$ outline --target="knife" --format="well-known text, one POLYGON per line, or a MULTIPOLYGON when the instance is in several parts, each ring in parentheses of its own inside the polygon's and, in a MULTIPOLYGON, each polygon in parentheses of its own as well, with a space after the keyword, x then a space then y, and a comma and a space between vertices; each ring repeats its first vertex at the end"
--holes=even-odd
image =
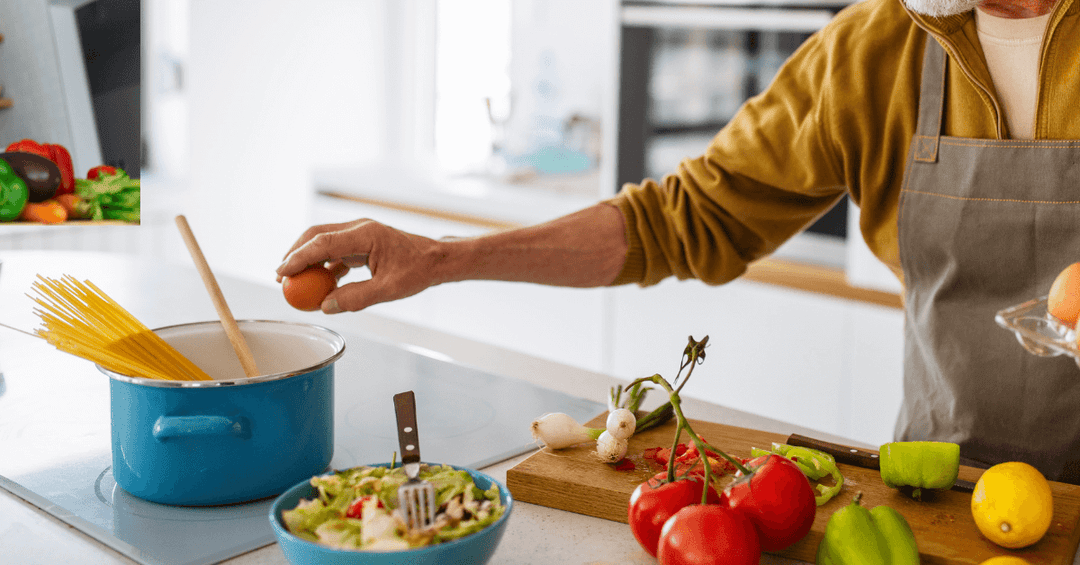
MULTIPOLYGON (((869 469, 880 470, 880 459, 877 452, 837 444, 797 434, 791 434, 786 442, 789 445, 814 449, 832 455, 837 462, 869 469)), ((972 493, 975 484, 967 480, 957 479, 951 489, 959 492, 972 493)))

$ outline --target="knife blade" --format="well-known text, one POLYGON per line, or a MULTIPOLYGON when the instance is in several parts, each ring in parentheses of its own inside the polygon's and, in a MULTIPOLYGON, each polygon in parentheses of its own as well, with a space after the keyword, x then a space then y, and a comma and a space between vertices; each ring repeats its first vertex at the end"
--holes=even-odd
MULTIPOLYGON (((832 455, 837 462, 869 469, 880 470, 880 459, 877 452, 842 445, 797 434, 791 434, 786 442, 789 445, 814 449, 832 455)), ((961 479, 957 479, 951 489, 959 492, 972 493, 975 483, 961 479)))

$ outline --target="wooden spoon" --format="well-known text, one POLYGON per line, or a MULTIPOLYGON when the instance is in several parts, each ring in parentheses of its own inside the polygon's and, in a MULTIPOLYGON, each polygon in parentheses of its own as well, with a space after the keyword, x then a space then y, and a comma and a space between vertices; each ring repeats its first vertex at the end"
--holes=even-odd
POLYGON ((232 314, 186 219, 184 215, 179 215, 174 219, 178 227, 210 296, 228 337, 237 355, 246 375, 250 377, 259 376, 259 372, 254 361, 252 354, 232 314))

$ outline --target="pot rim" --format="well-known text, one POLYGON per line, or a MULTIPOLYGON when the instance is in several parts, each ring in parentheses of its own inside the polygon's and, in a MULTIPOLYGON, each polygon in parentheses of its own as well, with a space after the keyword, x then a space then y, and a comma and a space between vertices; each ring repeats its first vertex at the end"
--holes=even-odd
MULTIPOLYGON (((114 380, 137 385, 164 388, 211 388, 231 386, 240 386, 280 380, 309 373, 331 365, 343 355, 346 348, 345 339, 335 331, 319 325, 307 323, 276 320, 248 319, 236 321, 238 325, 249 323, 264 323, 306 327, 330 334, 340 345, 332 355, 320 362, 308 367, 287 372, 232 379, 204 381, 187 381, 169 380, 141 377, 135 377, 115 372, 96 364, 97 369, 114 380)), ((213 320, 170 325, 152 329, 155 333, 159 331, 185 327, 212 324, 220 324, 220 320, 213 320)))

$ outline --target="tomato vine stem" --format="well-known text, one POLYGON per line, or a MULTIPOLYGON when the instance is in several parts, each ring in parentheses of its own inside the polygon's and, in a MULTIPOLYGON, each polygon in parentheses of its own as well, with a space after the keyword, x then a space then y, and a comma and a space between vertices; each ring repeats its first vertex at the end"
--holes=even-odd
POLYGON ((705 487, 702 492, 702 504, 706 503, 708 491, 712 481, 711 466, 708 451, 716 453, 732 464, 747 477, 752 473, 740 462, 723 451, 707 443, 692 429, 681 408, 680 391, 688 381, 695 366, 703 362, 705 358, 705 348, 709 339, 707 335, 699 342, 690 336, 681 361, 679 370, 673 382, 678 383, 677 389, 659 374, 641 378, 630 383, 630 387, 646 382, 652 382, 660 386, 669 394, 670 402, 676 418, 676 429, 671 451, 668 459, 666 483, 676 481, 675 470, 676 450, 683 431, 687 432, 697 449, 699 458, 703 464, 705 487), (687 374, 678 382, 685 368, 687 374))

